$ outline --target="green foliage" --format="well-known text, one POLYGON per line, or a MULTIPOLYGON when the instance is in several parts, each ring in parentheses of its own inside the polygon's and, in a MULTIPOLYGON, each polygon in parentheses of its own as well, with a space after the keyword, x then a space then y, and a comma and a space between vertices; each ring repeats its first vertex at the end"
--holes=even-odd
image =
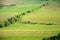
POLYGON ((6 5, 0 4, 0 8, 2 8, 6 5))
POLYGON ((11 24, 7 21, 9 20, 3 20, 5 21, 0 20, 0 28, 7 27, 9 25, 11 24))
POLYGON ((11 24, 7 21, 9 20, 4 20, 4 27, 6 27, 10 25, 11 24))
POLYGON ((46 38, 41 39, 43 40, 60 40, 60 33, 58 33, 57 36, 53 36, 46 38))
POLYGON ((15 17, 13 17, 15 23, 16 22, 17 22, 18 19, 15 17))
POLYGON ((12 17, 8 19, 9 23, 12 24, 14 23, 14 21, 13 17, 12 17))
POLYGON ((27 13, 31 13, 32 12, 28 10, 27 13))

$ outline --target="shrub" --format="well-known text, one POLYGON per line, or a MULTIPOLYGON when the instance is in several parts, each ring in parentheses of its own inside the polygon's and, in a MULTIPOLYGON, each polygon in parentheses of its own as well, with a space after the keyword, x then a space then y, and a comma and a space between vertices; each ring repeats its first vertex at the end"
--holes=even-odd
POLYGON ((12 18, 10 18, 8 19, 9 23, 13 24, 12 23, 12 18))
POLYGON ((41 40, 60 40, 60 33, 58 33, 57 36, 53 36, 46 38, 48 39, 44 38, 41 40))
POLYGON ((42 5, 45 6, 45 4, 42 5))
POLYGON ((30 13, 32 11, 27 11, 27 13, 30 13))
POLYGON ((44 37, 42 40, 46 40, 44 37))
POLYGON ((29 23, 30 23, 30 21, 26 22, 29 23))
POLYGON ((16 22, 20 20, 20 16, 18 15, 19 16, 12 17, 15 23, 16 22))
POLYGON ((9 22, 8 21, 4 21, 4 25, 6 28, 9 24, 9 22))
POLYGON ((12 24, 15 22, 14 18, 12 17, 8 19, 9 23, 12 24))
POLYGON ((59 34, 58 32, 57 37, 60 38, 60 33, 59 34))
POLYGON ((48 40, 56 40, 58 38, 55 36, 51 36, 53 37, 48 38, 48 40))
POLYGON ((15 18, 17 21, 21 21, 21 15, 17 15, 15 18))
POLYGON ((15 17, 20 18, 20 16, 18 15, 15 17))
POLYGON ((47 38, 43 38, 42 40, 47 40, 47 38))
POLYGON ((14 18, 15 23, 18 19, 16 18, 14 18))
POLYGON ((25 13, 20 14, 23 15, 25 15, 25 13))
POLYGON ((47 23, 49 24, 45 24, 48 25, 55 25, 52 23, 47 23))
POLYGON ((21 22, 25 24, 30 24, 30 21, 24 21, 26 22, 21 22))

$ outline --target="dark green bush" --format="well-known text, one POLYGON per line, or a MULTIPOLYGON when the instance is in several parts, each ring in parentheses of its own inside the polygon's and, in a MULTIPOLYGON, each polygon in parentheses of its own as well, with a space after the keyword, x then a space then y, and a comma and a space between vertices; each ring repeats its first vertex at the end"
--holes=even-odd
POLYGON ((48 40, 57 40, 57 36, 53 36, 47 39, 48 40))
POLYGON ((18 16, 12 17, 14 20, 14 22, 20 21, 21 18, 20 15, 16 15, 18 16))
POLYGON ((23 15, 25 15, 25 13, 20 14, 23 15))
POLYGON ((9 22, 5 20, 4 23, 5 28, 6 27, 9 26, 9 22))
POLYGON ((57 36, 53 36, 46 38, 41 39, 43 40, 60 40, 60 33, 58 33, 57 36))
POLYGON ((59 34, 58 32, 57 37, 60 38, 60 33, 59 34))
POLYGON ((45 4, 42 5, 45 6, 45 4))
POLYGON ((44 38, 41 40, 47 40, 49 38, 44 38))
POLYGON ((26 22, 29 23, 30 23, 30 21, 26 22))
POLYGON ((12 18, 9 18, 8 20, 11 25, 12 23, 12 18))
POLYGON ((14 18, 12 17, 8 19, 9 23, 12 24, 15 22, 14 18))
POLYGON ((55 25, 52 23, 48 23, 45 25, 55 25))
POLYGON ((17 15, 15 18, 18 20, 16 21, 21 21, 21 15, 17 15))
POLYGON ((31 13, 31 11, 27 11, 27 13, 31 13))
POLYGON ((20 18, 20 16, 18 15, 15 16, 18 18, 20 18))

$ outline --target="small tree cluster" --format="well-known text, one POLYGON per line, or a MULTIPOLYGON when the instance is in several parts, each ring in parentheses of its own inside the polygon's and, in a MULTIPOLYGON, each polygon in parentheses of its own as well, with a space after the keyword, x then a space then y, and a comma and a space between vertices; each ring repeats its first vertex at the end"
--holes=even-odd
POLYGON ((16 15, 15 17, 7 18, 9 19, 2 21, 1 19, 0 22, 0 28, 7 27, 7 26, 16 22, 19 20, 20 21, 21 20, 20 15, 16 15))
POLYGON ((46 38, 41 39, 43 40, 60 40, 60 33, 58 33, 57 36, 53 36, 46 38))
POLYGON ((1 21, 0 19, 0 28, 1 28, 5 27, 9 25, 9 22, 7 20, 1 21))
POLYGON ((27 13, 31 13, 32 12, 28 10, 27 13))
POLYGON ((28 24, 37 24, 37 22, 26 21, 24 22, 21 23, 28 24))

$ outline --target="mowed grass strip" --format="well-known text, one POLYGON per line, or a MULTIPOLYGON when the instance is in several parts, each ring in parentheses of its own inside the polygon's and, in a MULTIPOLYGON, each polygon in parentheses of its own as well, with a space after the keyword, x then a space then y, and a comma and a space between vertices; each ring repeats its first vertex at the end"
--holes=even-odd
POLYGON ((44 37, 32 36, 13 36, 11 37, 0 37, 1 40, 42 40, 43 38, 44 37))
POLYGON ((45 37, 49 37, 52 36, 57 35, 58 31, 43 31, 31 30, 4 30, 0 31, 0 39, 3 40, 41 40, 45 37))
POLYGON ((8 30, 10 31, 4 30, 6 31, 0 31, 0 36, 46 36, 44 37, 48 36, 52 36, 57 34, 59 32, 57 31, 42 31, 32 30, 28 30, 30 31, 26 30, 25 31, 23 30, 16 30, 18 31, 12 30, 8 30))
POLYGON ((43 4, 30 4, 26 5, 20 5, 12 6, 8 6, 2 9, 0 9, 0 12, 26 12, 28 10, 35 9, 42 5, 43 4), (34 8, 34 6, 35 6, 35 7, 34 8))

